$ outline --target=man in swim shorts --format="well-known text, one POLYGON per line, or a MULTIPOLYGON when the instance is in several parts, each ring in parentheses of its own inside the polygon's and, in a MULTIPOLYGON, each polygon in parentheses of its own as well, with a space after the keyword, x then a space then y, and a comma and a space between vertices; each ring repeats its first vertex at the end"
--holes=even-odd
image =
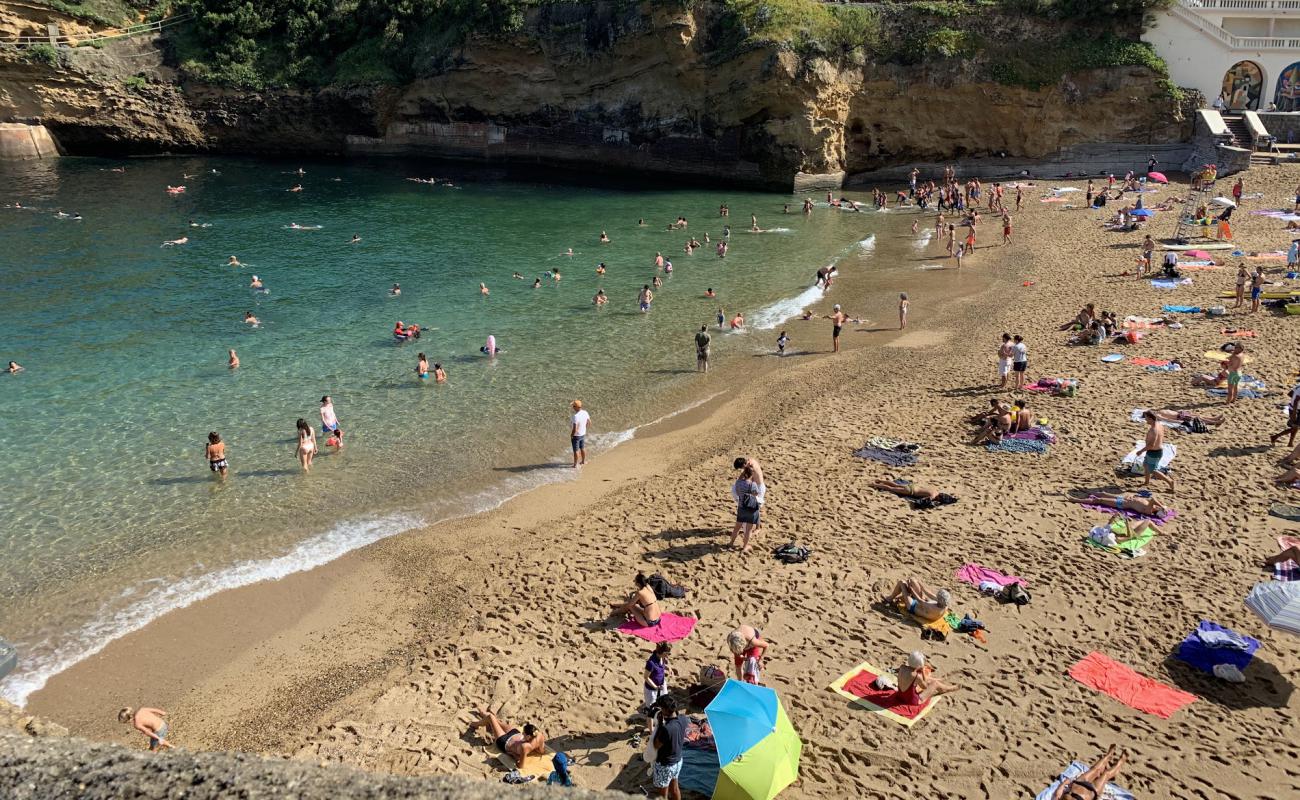
POLYGON ((573 414, 571 420, 571 443, 573 454, 573 465, 575 469, 585 463, 585 438, 590 417, 589 413, 583 408, 582 400, 574 400, 572 404, 573 414))
POLYGON ((522 766, 528 756, 541 755, 545 752, 546 740, 544 733, 531 724, 525 724, 521 733, 520 729, 509 726, 494 713, 486 708, 480 708, 472 712, 479 718, 470 728, 486 728, 493 738, 495 746, 502 752, 514 758, 517 767, 522 766))
POLYGON ((205 448, 205 457, 209 461, 210 469, 213 473, 218 473, 223 480, 227 477, 228 465, 224 451, 225 445, 217 432, 210 432, 208 436, 208 443, 205 448))
POLYGON ((327 395, 321 398, 320 414, 322 425, 322 433, 330 433, 337 432, 339 428, 339 423, 336 417, 331 397, 327 395))
POLYGON ((707 325, 702 325, 699 332, 695 336, 695 343, 697 351, 697 371, 703 372, 707 372, 710 352, 710 345, 711 339, 707 331, 707 325))
POLYGON ((1227 372, 1227 404, 1233 404, 1238 398, 1242 376, 1241 370, 1245 362, 1245 346, 1236 342, 1232 353, 1224 363, 1224 367, 1227 372))
POLYGON ((832 338, 833 344, 833 352, 836 353, 840 352, 840 346, 839 341, 843 326, 847 320, 847 316, 842 310, 840 305, 836 304, 833 308, 833 313, 825 318, 832 320, 833 324, 832 338))
POLYGON ((1159 478, 1168 484, 1172 494, 1175 488, 1174 479, 1165 473, 1158 470, 1164 455, 1164 427, 1152 411, 1148 410, 1142 415, 1148 425, 1148 429, 1143 447, 1139 449, 1137 455, 1142 458, 1143 470, 1145 478, 1144 487, 1150 488, 1150 481, 1153 476, 1159 478))
POLYGON ((653 293, 649 285, 643 285, 643 288, 639 294, 638 302, 640 311, 645 314, 650 310, 653 299, 653 293))
POLYGON ((166 719, 167 711, 157 708, 143 707, 137 710, 128 707, 124 707, 118 711, 118 719, 120 723, 130 723, 132 727, 148 738, 150 752, 162 749, 172 749, 173 745, 168 740, 169 727, 166 719))

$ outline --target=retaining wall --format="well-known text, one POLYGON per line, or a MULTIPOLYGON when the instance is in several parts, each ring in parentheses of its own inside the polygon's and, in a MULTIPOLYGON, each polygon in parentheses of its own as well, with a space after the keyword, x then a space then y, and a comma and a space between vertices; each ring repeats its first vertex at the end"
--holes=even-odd
POLYGON ((60 154, 56 143, 45 126, 22 123, 0 123, 0 160, 23 160, 56 157, 60 154))

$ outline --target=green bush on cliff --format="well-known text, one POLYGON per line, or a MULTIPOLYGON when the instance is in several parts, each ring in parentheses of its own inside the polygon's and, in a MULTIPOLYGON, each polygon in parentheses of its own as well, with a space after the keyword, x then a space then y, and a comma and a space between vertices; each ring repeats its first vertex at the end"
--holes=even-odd
POLYGON ((23 50, 23 56, 25 60, 31 63, 43 64, 49 67, 54 67, 58 65, 60 59, 58 51, 55 47, 47 43, 42 43, 33 45, 23 50))
POLYGON ((1132 66, 1146 67, 1162 77, 1168 77, 1168 67, 1149 44, 1122 40, 1110 35, 1097 37, 1068 36, 1050 47, 1016 48, 992 54, 983 67, 984 76, 998 83, 1035 89, 1053 85, 1069 72, 1087 69, 1132 66))

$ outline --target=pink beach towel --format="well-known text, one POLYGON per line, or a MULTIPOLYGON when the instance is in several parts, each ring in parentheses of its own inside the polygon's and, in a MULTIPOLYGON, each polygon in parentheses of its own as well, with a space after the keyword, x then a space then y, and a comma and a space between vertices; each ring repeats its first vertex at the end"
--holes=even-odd
POLYGON ((1130 359, 1131 363, 1138 366, 1166 366, 1171 363, 1169 360, 1141 357, 1138 357, 1130 359))
MULTIPOLYGON (((1123 516, 1128 519, 1149 521, 1158 526, 1175 517, 1177 512, 1173 509, 1168 509, 1163 515, 1154 517, 1126 509, 1118 512, 1123 516)), ((1113 505, 1089 504, 1080 504, 1082 508, 1113 515, 1116 511, 1113 505)))
POLYGON ((978 586, 985 581, 989 581, 1001 586, 1005 586, 1016 583, 1026 586, 1028 581, 1018 576, 1009 576, 976 563, 966 563, 956 571, 955 577, 959 580, 978 586))
POLYGON ((654 626, 641 626, 634 621, 628 621, 619 626, 617 630, 621 633, 641 638, 651 642, 669 642, 681 640, 690 635, 697 622, 695 618, 680 616, 668 613, 661 614, 660 623, 654 626))
POLYGON ((1070 677, 1095 690, 1108 695, 1135 709, 1167 719, 1180 709, 1196 700, 1195 695, 1168 686, 1143 675, 1099 652, 1091 652, 1069 670, 1070 677))

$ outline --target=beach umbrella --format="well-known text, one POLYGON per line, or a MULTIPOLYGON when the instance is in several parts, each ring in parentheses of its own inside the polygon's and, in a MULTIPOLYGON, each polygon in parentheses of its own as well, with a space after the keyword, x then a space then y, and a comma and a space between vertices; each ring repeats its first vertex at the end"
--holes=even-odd
POLYGON ((1246 606, 1261 618, 1271 627, 1294 634, 1300 635, 1300 582, 1268 582, 1256 584, 1247 595, 1245 602, 1246 606))
POLYGON ((769 800, 797 779, 802 743, 792 726, 776 693, 768 688, 729 679, 705 710, 714 736, 721 770, 712 800, 769 800))
POLYGON ((1163 184, 1167 184, 1168 180, 1164 173, 1153 171, 1147 173, 1147 178, 1152 181, 1163 184))
POLYGON ((1237 203, 1226 197, 1220 196, 1215 198, 1210 202, 1213 204, 1236 208, 1237 203))
POLYGON ((1130 212, 1130 216, 1141 217, 1150 217, 1154 215, 1154 212, 1148 209, 1141 208, 1130 212))

